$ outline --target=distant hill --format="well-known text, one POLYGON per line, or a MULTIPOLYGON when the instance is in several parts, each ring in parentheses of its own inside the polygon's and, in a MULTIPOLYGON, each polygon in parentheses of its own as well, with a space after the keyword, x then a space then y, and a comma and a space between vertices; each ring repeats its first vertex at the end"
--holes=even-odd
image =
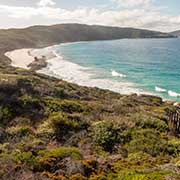
POLYGON ((54 45, 60 43, 80 41, 106 40, 120 39, 125 38, 163 38, 172 37, 174 36, 169 34, 153 31, 145 30, 130 28, 111 27, 103 26, 92 25, 92 26, 88 25, 76 24, 59 24, 61 25, 43 26, 33 26, 28 28, 22 29, 16 29, 0 30, 0 56, 7 60, 3 55, 7 51, 8 51, 20 48, 39 48, 54 45))
POLYGON ((180 34, 180 30, 176 31, 169 33, 174 36, 178 36, 179 38, 180 34))

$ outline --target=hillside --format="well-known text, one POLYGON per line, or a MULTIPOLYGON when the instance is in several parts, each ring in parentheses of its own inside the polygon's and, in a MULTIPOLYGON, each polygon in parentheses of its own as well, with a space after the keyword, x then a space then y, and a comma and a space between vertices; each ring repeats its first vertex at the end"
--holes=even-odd
POLYGON ((1 59, 1 63, 5 63, 4 60, 8 58, 3 55, 4 53, 11 50, 23 48, 39 48, 53 45, 66 42, 86 41, 101 40, 108 40, 126 38, 162 38, 173 37, 172 35, 164 33, 152 31, 129 28, 110 27, 102 26, 93 26, 78 24, 59 24, 61 25, 45 26, 35 26, 23 29, 18 29, 0 30, 0 55, 1 59))
POLYGON ((175 107, 164 102, 160 98, 151 96, 139 96, 135 95, 125 96, 108 91, 92 88, 82 87, 53 78, 31 72, 9 67, 8 69, 0 68, 0 156, 0 176, 2 180, 19 180, 23 179, 28 180, 89 180, 113 180, 135 179, 154 180, 179 179, 180 168, 180 141, 177 135, 168 122, 168 110, 175 111, 175 107))
POLYGON ((178 36, 179 38, 180 34, 180 29, 179 31, 175 31, 170 33, 171 35, 178 36))
MULTIPOLYGON (((147 95, 123 95, 106 90, 84 87, 31 71, 26 70, 9 66, 3 56, 1 56, 0 73, 0 180, 179 180, 180 174, 180 120, 176 122, 178 108, 169 102, 163 102, 161 98, 147 95), (174 117, 170 119, 170 113, 174 117)), ((16 29, 0 31, 1 53, 8 50, 27 47, 44 47, 62 42, 86 40, 121 38, 126 36, 131 38, 140 37, 162 37, 162 34, 155 32, 141 30, 114 28, 80 25, 57 25, 49 27, 32 27, 20 30, 16 29), (135 30, 138 34, 134 35, 135 30), (117 32, 116 36, 113 31, 117 32)))

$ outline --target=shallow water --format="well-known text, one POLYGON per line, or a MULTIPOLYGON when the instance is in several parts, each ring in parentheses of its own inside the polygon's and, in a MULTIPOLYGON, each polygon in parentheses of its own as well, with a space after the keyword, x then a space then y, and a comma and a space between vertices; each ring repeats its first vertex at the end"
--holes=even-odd
POLYGON ((47 68, 43 69, 42 72, 54 76, 62 78, 68 81, 87 86, 99 87, 104 89, 108 89, 125 94, 134 93, 148 93, 160 96, 165 99, 169 99, 177 101, 180 101, 180 38, 175 39, 128 39, 108 41, 83 42, 77 43, 65 44, 53 47, 54 51, 59 54, 59 57, 49 60, 49 64, 47 68))

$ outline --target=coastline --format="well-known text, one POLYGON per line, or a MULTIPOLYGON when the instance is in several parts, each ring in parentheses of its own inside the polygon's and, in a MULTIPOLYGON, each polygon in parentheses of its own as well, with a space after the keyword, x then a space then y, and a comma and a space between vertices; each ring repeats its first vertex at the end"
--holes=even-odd
MULTIPOLYGON (((117 82, 109 80, 103 81, 94 80, 90 82, 89 81, 92 75, 91 73, 85 72, 88 68, 82 67, 81 66, 66 60, 64 58, 61 54, 55 53, 57 52, 53 49, 57 46, 57 47, 60 45, 55 45, 40 49, 20 49, 8 52, 5 53, 6 56, 11 59, 11 65, 13 66, 35 71, 39 73, 41 73, 58 78, 58 79, 62 79, 68 82, 77 84, 81 86, 93 87, 97 87, 103 89, 113 91, 121 94, 124 95, 136 94, 141 96, 142 95, 146 95, 160 97, 156 94, 150 92, 146 92, 140 89, 133 87, 133 83, 127 82, 119 82, 117 85, 117 82), (55 69, 51 69, 53 68, 53 63, 55 64, 55 69), (74 69, 77 71, 72 72, 72 69, 74 69), (71 78, 76 76, 76 79, 71 78), (79 74, 79 71, 81 71, 81 74, 79 74)), ((168 101, 168 102, 179 106, 180 105, 176 101, 164 99, 161 97, 163 101, 168 101)), ((65 43, 59 44, 62 46, 74 43, 80 43, 78 42, 71 42, 69 43, 65 43)))
POLYGON ((26 69, 30 69, 31 68, 27 66, 34 61, 34 57, 32 56, 31 55, 31 51, 34 49, 16 49, 18 50, 10 51, 6 52, 5 55, 7 57, 11 60, 11 65, 15 67, 18 67, 26 69))
MULTIPOLYGON (((5 53, 6 56, 11 59, 12 63, 10 64, 15 67, 18 67, 30 70, 33 70, 39 73, 45 74, 49 76, 52 76, 59 79, 62 79, 68 82, 77 84, 81 86, 93 87, 97 87, 102 89, 107 90, 113 91, 124 95, 136 94, 138 95, 142 94, 149 95, 153 95, 152 93, 146 92, 142 90, 135 87, 133 83, 124 81, 120 82, 114 81, 109 79, 103 80, 97 79, 93 79, 90 77, 94 75, 89 72, 86 71, 91 69, 87 68, 86 68, 79 65, 71 62, 65 59, 62 55, 57 53, 54 49, 55 48, 59 46, 59 45, 54 45, 45 48, 39 49, 20 49, 8 52, 5 53)), ((59 44, 63 46, 74 43, 81 43, 79 42, 67 42, 69 43, 65 43, 59 44)), ((86 42, 88 41, 83 41, 86 42)))
POLYGON ((11 65, 15 67, 18 67, 30 70, 32 70, 36 71, 41 69, 47 66, 47 60, 57 57, 57 54, 53 51, 49 51, 49 48, 51 48, 55 46, 50 46, 50 47, 39 49, 19 49, 11 51, 5 52, 7 53, 3 54, 11 60, 11 65), (43 49, 47 49, 46 53, 45 51, 44 53, 43 49))

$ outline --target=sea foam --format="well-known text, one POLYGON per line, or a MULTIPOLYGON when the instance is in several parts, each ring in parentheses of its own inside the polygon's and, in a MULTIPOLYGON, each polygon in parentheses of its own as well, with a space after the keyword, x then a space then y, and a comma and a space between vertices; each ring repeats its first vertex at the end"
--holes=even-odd
POLYGON ((171 91, 168 91, 169 96, 174 97, 180 97, 180 93, 177 93, 170 90, 171 91))
POLYGON ((159 87, 157 85, 155 88, 155 91, 160 92, 167 92, 167 90, 159 87))
POLYGON ((126 77, 126 75, 119 73, 114 70, 113 69, 111 73, 113 77, 126 77))

